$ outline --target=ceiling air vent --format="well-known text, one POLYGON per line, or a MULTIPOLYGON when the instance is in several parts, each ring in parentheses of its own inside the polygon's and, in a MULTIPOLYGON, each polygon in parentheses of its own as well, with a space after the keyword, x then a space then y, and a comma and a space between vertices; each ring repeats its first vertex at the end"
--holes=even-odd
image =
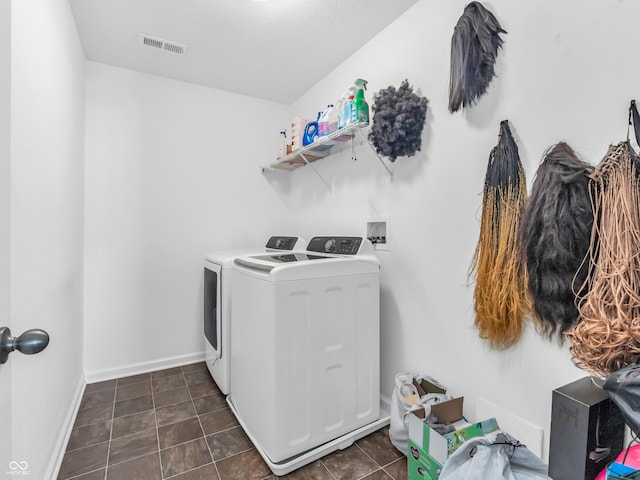
POLYGON ((188 46, 181 44, 145 34, 139 32, 139 44, 142 46, 161 50, 165 52, 177 55, 185 55, 188 46))

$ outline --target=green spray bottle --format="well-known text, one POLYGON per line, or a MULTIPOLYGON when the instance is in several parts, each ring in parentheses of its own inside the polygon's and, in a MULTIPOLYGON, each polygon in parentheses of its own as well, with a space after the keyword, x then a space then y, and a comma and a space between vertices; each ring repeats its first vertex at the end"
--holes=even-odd
POLYGON ((357 88, 354 98, 355 108, 355 121, 366 123, 369 124, 369 106, 365 99, 364 92, 366 89, 367 81, 362 79, 356 79, 354 84, 357 88))

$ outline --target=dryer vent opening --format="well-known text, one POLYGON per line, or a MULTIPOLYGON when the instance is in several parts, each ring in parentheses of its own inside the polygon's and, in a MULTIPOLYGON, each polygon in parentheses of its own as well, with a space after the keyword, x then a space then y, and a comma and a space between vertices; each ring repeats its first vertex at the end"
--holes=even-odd
POLYGON ((177 55, 185 55, 187 48, 187 46, 179 43, 170 41, 160 38, 141 33, 139 33, 139 45, 146 47, 157 49, 165 52, 177 55))

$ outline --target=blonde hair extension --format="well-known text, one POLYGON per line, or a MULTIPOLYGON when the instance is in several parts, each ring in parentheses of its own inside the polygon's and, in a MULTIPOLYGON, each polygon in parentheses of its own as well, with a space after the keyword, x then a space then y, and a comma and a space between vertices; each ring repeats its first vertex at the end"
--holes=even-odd
POLYGON ((526 271, 518 255, 517 241, 520 222, 524 209, 526 198, 526 179, 518 154, 518 149, 509 129, 507 121, 502 121, 498 145, 491 152, 484 186, 479 240, 472 263, 471 274, 476 273, 476 282, 474 296, 475 324, 481 338, 487 340, 493 349, 506 349, 515 344, 521 336, 523 318, 529 310, 526 283, 526 271))
POLYGON ((640 192, 636 162, 637 158, 627 141, 610 147, 606 155, 591 175, 590 189, 594 216, 594 222, 589 250, 590 260, 590 271, 579 295, 578 309, 581 320, 565 335, 571 343, 570 350, 574 363, 594 375, 605 376, 637 360, 640 355, 640 192))

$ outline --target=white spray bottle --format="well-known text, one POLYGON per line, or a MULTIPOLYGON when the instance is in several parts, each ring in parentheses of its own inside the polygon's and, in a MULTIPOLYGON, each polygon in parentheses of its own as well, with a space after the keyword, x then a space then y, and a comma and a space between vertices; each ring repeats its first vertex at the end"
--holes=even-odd
POLYGON ((352 86, 343 96, 343 102, 339 117, 338 127, 343 128, 349 125, 352 121, 352 112, 354 108, 354 95, 356 90, 356 86, 352 86))

